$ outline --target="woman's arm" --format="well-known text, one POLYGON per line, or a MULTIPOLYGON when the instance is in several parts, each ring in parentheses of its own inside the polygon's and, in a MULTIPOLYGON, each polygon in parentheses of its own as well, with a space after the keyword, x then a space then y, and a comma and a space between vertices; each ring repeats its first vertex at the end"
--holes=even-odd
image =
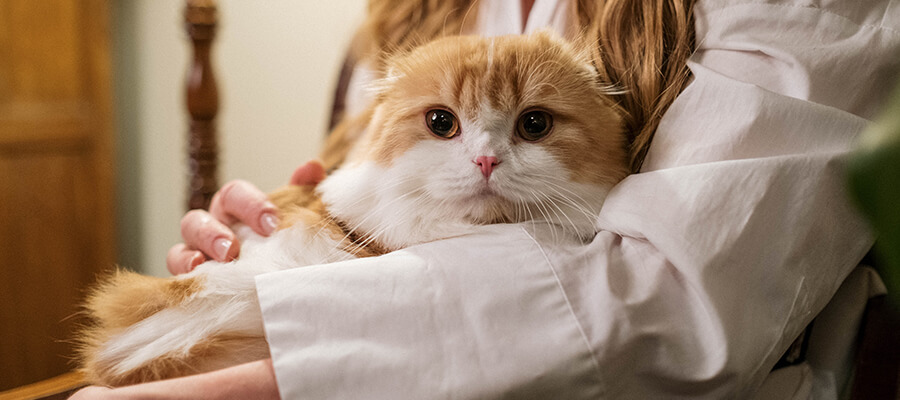
POLYGON ((699 48, 691 63, 695 79, 670 108, 657 132, 642 173, 633 175, 613 189, 602 208, 595 240, 587 246, 567 246, 546 232, 540 235, 532 224, 486 226, 476 234, 434 242, 382 256, 329 265, 300 268, 259 276, 257 287, 274 365, 280 377, 304 377, 278 382, 284 398, 384 399, 403 398, 750 398, 782 353, 822 308, 871 244, 866 226, 844 197, 843 159, 897 74, 898 24, 885 3, 832 2, 822 8, 806 7, 802 1, 702 1, 696 11, 699 48), (853 8, 853 19, 840 14, 853 8))
POLYGON ((105 399, 204 399, 279 399, 278 391, 271 359, 265 359, 203 374, 112 389, 106 387, 92 386, 81 390, 71 397, 70 400, 105 399))

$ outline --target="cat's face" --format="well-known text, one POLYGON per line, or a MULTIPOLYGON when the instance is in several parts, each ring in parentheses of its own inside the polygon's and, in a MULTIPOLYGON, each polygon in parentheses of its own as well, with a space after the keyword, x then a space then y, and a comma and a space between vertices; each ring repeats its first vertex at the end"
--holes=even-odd
POLYGON ((478 224, 532 220, 547 220, 582 237, 593 234, 593 221, 608 190, 627 174, 625 140, 619 114, 605 95, 589 62, 559 40, 543 33, 534 35, 490 38, 454 37, 437 40, 390 61, 387 77, 378 84, 375 111, 370 125, 344 165, 322 186, 323 197, 335 214, 356 223, 366 234, 382 235, 389 246, 403 247, 417 238, 405 238, 385 225, 400 224, 424 241, 437 238, 426 232, 442 222, 478 224))

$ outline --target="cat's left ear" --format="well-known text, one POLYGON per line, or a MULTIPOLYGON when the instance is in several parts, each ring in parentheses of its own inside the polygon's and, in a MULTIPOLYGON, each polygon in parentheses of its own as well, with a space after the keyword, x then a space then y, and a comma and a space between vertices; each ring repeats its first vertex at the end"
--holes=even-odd
MULTIPOLYGON (((558 40, 563 46, 569 50, 597 84, 598 88, 604 95, 611 96, 617 96, 626 93, 628 90, 617 82, 609 82, 604 80, 600 70, 601 66, 595 64, 595 59, 591 53, 597 45, 589 41, 587 36, 583 35, 579 35, 570 41, 565 40, 556 36, 555 32, 550 31, 550 40, 558 40)), ((543 32, 544 30, 538 31, 543 32)))
POLYGON ((584 40, 578 37, 570 41, 562 37, 555 31, 549 28, 543 28, 536 31, 532 34, 540 40, 548 41, 553 43, 554 47, 562 49, 562 51, 569 53, 572 59, 576 60, 585 71, 587 73, 596 80, 600 78, 597 67, 593 64, 591 52, 589 47, 585 45, 584 40))

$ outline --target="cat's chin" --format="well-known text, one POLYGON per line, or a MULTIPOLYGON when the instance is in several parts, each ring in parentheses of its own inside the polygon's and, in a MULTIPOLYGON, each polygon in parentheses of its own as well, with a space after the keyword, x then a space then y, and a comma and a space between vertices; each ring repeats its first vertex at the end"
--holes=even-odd
POLYGON ((478 225, 515 222, 513 216, 515 208, 514 202, 496 193, 495 191, 489 189, 480 191, 476 193, 458 200, 455 206, 458 210, 465 210, 462 219, 470 223, 478 225))

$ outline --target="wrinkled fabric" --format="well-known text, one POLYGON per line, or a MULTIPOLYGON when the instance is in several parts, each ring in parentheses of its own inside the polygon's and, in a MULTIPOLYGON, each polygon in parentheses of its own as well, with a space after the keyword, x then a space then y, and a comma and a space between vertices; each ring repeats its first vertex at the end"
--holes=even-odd
MULTIPOLYGON (((871 245, 872 236, 844 193, 843 163, 856 138, 878 111, 900 71, 900 4, 896 1, 700 1, 695 10, 698 49, 689 64, 694 79, 664 116, 640 174, 631 175, 613 189, 596 221, 597 234, 590 244, 564 238, 547 225, 531 224, 484 226, 472 235, 429 243, 379 257, 260 275, 256 282, 282 398, 415 399, 563 398, 568 399, 749 398, 762 386, 780 355, 828 302, 871 245)), ((492 34, 521 32, 561 23, 565 1, 538 0, 526 26, 510 19, 509 2, 488 2, 479 9, 482 28, 500 20, 492 34)), ((796 394, 810 393, 810 371, 805 365, 770 377, 770 381, 785 380, 796 394)))

